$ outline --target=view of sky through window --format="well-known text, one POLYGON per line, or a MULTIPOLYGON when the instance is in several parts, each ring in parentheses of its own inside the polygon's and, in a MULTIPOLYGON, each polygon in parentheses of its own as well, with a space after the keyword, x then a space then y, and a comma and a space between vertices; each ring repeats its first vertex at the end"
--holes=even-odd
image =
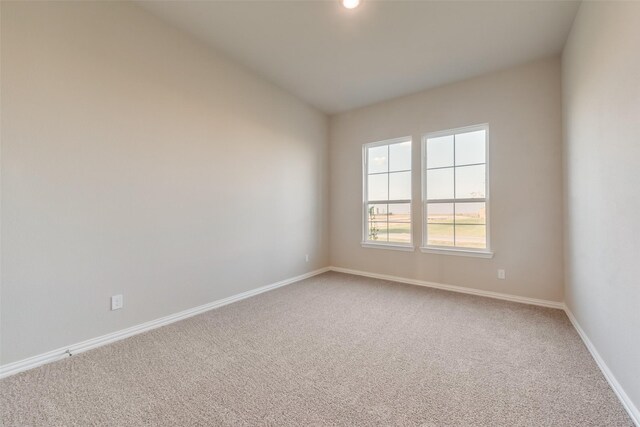
POLYGON ((411 243, 411 140, 407 140, 399 142, 372 146, 367 146, 365 155, 367 167, 365 179, 366 191, 365 213, 366 219, 365 241, 380 243, 407 244, 411 243))
POLYGON ((487 249, 486 184, 486 128, 476 130, 455 132, 450 134, 426 139, 426 169, 423 174, 426 187, 425 211, 426 215, 426 245, 434 247, 468 248, 487 249))

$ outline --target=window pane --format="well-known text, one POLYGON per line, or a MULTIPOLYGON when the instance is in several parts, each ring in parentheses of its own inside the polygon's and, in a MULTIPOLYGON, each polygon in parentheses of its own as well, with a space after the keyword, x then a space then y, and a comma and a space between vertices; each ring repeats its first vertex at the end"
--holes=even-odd
POLYGON ((477 131, 459 134, 456 134, 455 139, 455 161, 456 165, 474 164, 486 162, 485 151, 486 146, 485 142, 486 130, 480 130, 482 131, 477 131))
POLYGON ((369 204, 367 210, 368 221, 373 222, 387 222, 387 204, 369 204))
POLYGON ((407 141, 401 143, 393 144, 389 146, 389 171, 396 171, 411 170, 411 141, 407 141))
POLYGON ((411 227, 410 223, 388 223, 388 232, 389 242, 398 243, 411 243, 411 227))
POLYGON ((388 243, 391 234, 391 243, 411 243, 411 183, 412 179, 411 172, 412 155, 411 150, 411 140, 398 143, 393 143, 389 145, 380 145, 373 147, 366 146, 365 152, 367 167, 364 176, 366 187, 365 223, 364 240, 369 242, 388 243), (389 205, 388 200, 403 201, 389 205), (392 224, 390 231, 388 223, 392 224))
POLYGON ((485 165, 479 165, 475 166, 456 167, 455 174, 456 198, 485 198, 485 165))
POLYGON ((373 201, 384 200, 388 200, 388 174, 382 174, 378 175, 368 175, 368 200, 373 201))
POLYGON ((486 206, 484 202, 480 202, 474 203, 455 203, 455 220, 456 224, 486 224, 486 206))
POLYGON ((368 173, 373 173, 388 172, 388 145, 381 146, 368 148, 368 173))
POLYGON ((427 245, 442 246, 454 246, 454 225, 438 224, 427 224, 427 245))
POLYGON ((454 198, 454 173, 453 168, 448 168, 444 169, 427 170, 427 199, 431 200, 440 199, 450 199, 454 198))
POLYGON ((461 225, 455 224, 455 242, 457 247, 480 248, 486 248, 486 225, 461 225))
POLYGON ((400 204, 389 204, 389 222, 411 222, 411 207, 410 203, 404 203, 400 204))
POLYGON ((445 223, 452 224, 454 218, 453 203, 428 203, 427 206, 427 223, 445 223))
POLYGON ((454 145, 453 143, 454 139, 453 135, 435 138, 429 138, 427 141, 427 169, 439 167, 446 167, 453 166, 454 154, 454 145))
POLYGON ((389 174, 389 199, 394 200, 411 199, 411 172, 396 172, 389 174))
POLYGON ((387 242, 387 223, 375 222, 368 222, 367 232, 368 234, 367 240, 375 242, 387 242))

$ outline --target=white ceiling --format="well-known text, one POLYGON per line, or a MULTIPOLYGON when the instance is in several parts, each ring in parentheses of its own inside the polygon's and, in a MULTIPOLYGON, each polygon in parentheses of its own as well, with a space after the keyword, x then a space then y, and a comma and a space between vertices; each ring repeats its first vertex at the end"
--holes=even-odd
POLYGON ((563 47, 579 5, 572 1, 380 1, 366 0, 355 10, 344 9, 337 0, 317 1, 151 1, 138 3, 144 8, 201 39, 290 92, 327 113, 335 113, 436 86, 559 53, 563 47))

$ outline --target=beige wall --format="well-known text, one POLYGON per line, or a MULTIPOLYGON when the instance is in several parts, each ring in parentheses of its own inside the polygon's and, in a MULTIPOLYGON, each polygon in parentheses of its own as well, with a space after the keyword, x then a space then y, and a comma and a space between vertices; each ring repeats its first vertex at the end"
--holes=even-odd
POLYGON ((332 117, 330 122, 331 212, 331 263, 335 266, 555 301, 563 301, 561 130, 560 58, 552 58, 377 104, 332 117), (362 144, 385 139, 411 135, 413 139, 413 188, 414 242, 419 246, 421 235, 420 147, 422 134, 480 123, 490 123, 491 240, 495 258, 487 259, 364 248, 360 245, 362 238, 362 144), (497 268, 506 268, 507 280, 497 280, 497 268))
POLYGON ((130 4, 118 2, 3 2, 1 27, 2 97, 2 363, 7 363, 147 321, 328 265, 328 214, 327 117, 130 4), (123 292, 125 309, 109 312, 109 297, 123 292))
POLYGON ((611 371, 636 407, 636 418, 640 419, 640 298, 640 2, 584 2, 579 11, 563 55, 563 100, 564 104, 566 212, 565 222, 566 242, 566 303, 611 371))

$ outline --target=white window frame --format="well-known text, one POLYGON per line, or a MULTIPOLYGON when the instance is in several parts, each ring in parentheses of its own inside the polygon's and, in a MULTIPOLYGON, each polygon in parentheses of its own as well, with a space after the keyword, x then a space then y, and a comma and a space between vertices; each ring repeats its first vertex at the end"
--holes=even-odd
MULTIPOLYGON (((368 232, 368 217, 367 206, 370 202, 368 199, 368 157, 367 149, 385 145, 391 145, 406 142, 411 142, 412 152, 413 155, 413 138, 410 135, 405 137, 396 138, 363 144, 362 149, 362 181, 363 185, 362 202, 362 237, 361 246, 367 248, 372 248, 387 249, 403 251, 414 251, 415 249, 413 236, 414 232, 414 219, 412 207, 413 205, 413 184, 411 189, 411 199, 389 200, 383 202, 388 204, 399 203, 409 203, 409 208, 411 215, 410 230, 410 243, 374 242, 367 240, 368 232)), ((413 156, 412 157, 411 178, 411 183, 413 183, 413 156)))
POLYGON ((433 253, 438 254, 466 256, 484 258, 492 258, 494 254, 491 249, 490 216, 490 184, 489 145, 490 139, 489 126, 486 122, 485 124, 468 126, 425 134, 422 138, 421 152, 422 200, 422 245, 419 250, 424 253, 433 253), (427 208, 428 203, 427 198, 427 140, 433 138, 441 137, 482 130, 485 130, 485 180, 486 186, 484 199, 456 199, 454 193, 454 198, 438 200, 437 203, 474 202, 484 202, 486 215, 486 249, 480 249, 450 246, 442 246, 428 245, 427 208))

